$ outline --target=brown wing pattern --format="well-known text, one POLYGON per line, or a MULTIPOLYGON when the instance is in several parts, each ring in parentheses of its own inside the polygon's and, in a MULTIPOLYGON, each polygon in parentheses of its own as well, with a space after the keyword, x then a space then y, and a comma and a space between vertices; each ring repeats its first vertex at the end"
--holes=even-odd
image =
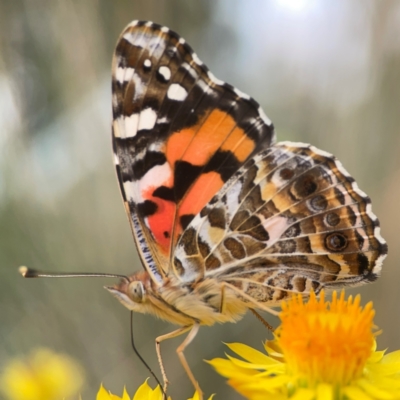
POLYGON ((359 189, 356 183, 336 158, 327 153, 305 144, 281 142, 257 155, 235 174, 192 222, 180 238, 175 253, 175 266, 183 281, 189 281, 199 275, 216 278, 233 284, 258 301, 279 301, 290 292, 308 293, 312 289, 317 291, 324 287, 356 285, 372 281, 378 276, 387 251, 386 243, 380 235, 379 221, 372 212, 370 199, 359 189))
POLYGON ((238 90, 214 77, 182 38, 167 28, 150 22, 133 21, 123 32, 118 41, 113 61, 113 146, 117 171, 123 198, 133 230, 136 243, 145 266, 154 280, 160 282, 169 269, 171 255, 177 239, 190 222, 241 166, 250 158, 271 145, 274 139, 273 126, 256 101, 238 90))

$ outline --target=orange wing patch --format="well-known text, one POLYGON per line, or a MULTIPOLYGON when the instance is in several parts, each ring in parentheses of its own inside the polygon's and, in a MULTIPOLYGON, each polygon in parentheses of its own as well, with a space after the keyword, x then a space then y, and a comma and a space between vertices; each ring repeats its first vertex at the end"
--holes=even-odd
POLYGON ((156 204, 158 208, 156 213, 148 217, 148 224, 154 237, 159 244, 164 254, 168 253, 171 240, 171 235, 173 224, 173 217, 175 214, 176 207, 175 203, 158 198, 152 197, 152 201, 156 204))
POLYGON ((172 165, 179 160, 188 162, 194 165, 202 166, 207 163, 217 150, 227 151, 231 151, 241 163, 248 157, 255 148, 255 144, 245 133, 242 129, 236 126, 236 122, 230 115, 223 111, 216 109, 211 112, 205 120, 200 121, 200 123, 188 129, 184 129, 171 135, 167 142, 166 155, 168 162, 172 165))
POLYGON ((179 217, 185 215, 191 214, 194 215, 198 214, 201 210, 218 191, 222 187, 224 183, 220 176, 217 172, 212 171, 201 175, 187 193, 185 197, 180 205, 179 210, 179 217))

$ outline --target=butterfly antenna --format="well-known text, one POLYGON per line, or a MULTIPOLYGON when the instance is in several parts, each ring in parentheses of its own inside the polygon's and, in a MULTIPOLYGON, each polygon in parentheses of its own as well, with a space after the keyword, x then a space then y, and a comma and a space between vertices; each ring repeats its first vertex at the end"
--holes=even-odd
POLYGON ((163 394, 163 399, 167 398, 166 397, 163 387, 160 382, 156 375, 138 351, 136 347, 134 342, 133 327, 133 313, 131 310, 130 317, 130 324, 131 340, 131 344, 134 351, 137 356, 150 373, 154 378, 161 389, 163 394))
POLYGON ((125 280, 129 283, 129 279, 127 276, 118 274, 98 273, 51 273, 38 271, 34 269, 28 268, 22 265, 19 269, 19 273, 25 278, 64 278, 87 277, 96 277, 117 278, 121 278, 125 280))

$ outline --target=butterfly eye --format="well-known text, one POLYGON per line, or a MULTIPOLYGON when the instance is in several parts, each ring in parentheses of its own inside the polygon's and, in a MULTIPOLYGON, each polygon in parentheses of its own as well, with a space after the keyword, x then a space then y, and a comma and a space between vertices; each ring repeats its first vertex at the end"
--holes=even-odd
POLYGON ((133 301, 137 303, 141 303, 143 302, 144 294, 144 290, 142 282, 138 281, 134 281, 129 284, 128 291, 129 296, 133 301))

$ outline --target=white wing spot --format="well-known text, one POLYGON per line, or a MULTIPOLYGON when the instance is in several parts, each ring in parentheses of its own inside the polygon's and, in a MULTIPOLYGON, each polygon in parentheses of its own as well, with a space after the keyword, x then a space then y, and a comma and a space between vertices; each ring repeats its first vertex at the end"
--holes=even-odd
POLYGON ((379 256, 375 262, 375 265, 372 271, 374 273, 378 275, 380 275, 382 268, 383 262, 387 255, 385 254, 383 254, 379 256))
POLYGON ((386 244, 386 242, 383 238, 380 233, 380 227, 376 226, 378 227, 375 227, 374 231, 374 235, 378 241, 382 244, 386 244))
POLYGON ((191 76, 195 79, 199 78, 198 77, 198 75, 194 68, 189 64, 188 63, 184 63, 183 65, 182 63, 182 67, 188 71, 191 76))
POLYGON ((148 21, 145 25, 145 26, 150 27, 154 24, 153 23, 152 21, 148 21))
POLYGON ((135 70, 132 68, 128 68, 118 67, 115 72, 115 77, 118 82, 122 83, 126 81, 130 81, 132 78, 135 70))
POLYGON ((161 66, 158 71, 163 77, 167 82, 170 79, 171 75, 171 71, 168 67, 164 66, 161 66))
POLYGON ((192 58, 195 63, 199 65, 202 65, 203 63, 199 58, 195 52, 192 53, 192 58))
POLYGON ((149 192, 149 189, 158 187, 167 184, 165 183, 172 179, 173 172, 169 164, 167 162, 163 164, 155 166, 149 170, 147 172, 139 181, 139 190, 141 194, 141 197, 145 198, 147 193, 149 192))
POLYGON ((125 138, 137 136, 136 135, 138 127, 139 118, 139 114, 135 113, 137 114, 132 114, 131 116, 127 116, 124 118, 124 122, 125 132, 121 132, 121 137, 125 138))
POLYGON ((129 27, 133 27, 137 25, 139 21, 137 20, 135 20, 131 22, 128 26, 129 27))
POLYGON ((169 121, 167 117, 161 117, 163 118, 159 118, 157 121, 157 124, 160 124, 169 123, 169 121))
POLYGON ((185 43, 185 39, 181 38, 180 38, 178 42, 181 44, 184 44, 185 43))
POLYGON ((282 234, 285 232, 289 225, 288 218, 277 215, 277 216, 267 219, 262 222, 264 229, 268 232, 270 239, 266 242, 267 246, 271 246, 275 243, 280 239, 282 234))
POLYGON ((144 31, 142 35, 137 35, 130 32, 125 33, 122 37, 134 46, 138 47, 145 48, 149 51, 150 55, 154 56, 155 58, 159 58, 164 52, 166 46, 164 41, 163 41, 161 36, 154 36, 153 32, 148 32, 144 31))
POLYGON ((318 155, 329 158, 334 158, 334 156, 332 154, 325 151, 317 148, 313 146, 311 146, 311 150, 318 155))
POLYGON ((114 119, 112 127, 113 127, 113 136, 121 138, 122 137, 121 130, 122 129, 124 129, 123 121, 123 117, 118 117, 120 118, 114 119))
POLYGON ((157 114, 154 110, 150 108, 146 108, 145 110, 141 111, 139 119, 139 123, 138 130, 140 130, 144 129, 149 130, 153 129, 157 119, 157 114))
POLYGON ((137 73, 133 73, 131 79, 134 83, 134 93, 133 100, 135 101, 139 98, 143 96, 146 90, 146 86, 137 73))
POLYGON ((115 165, 119 165, 119 160, 118 156, 114 153, 113 155, 114 159, 114 163, 115 165))
POLYGON ((149 68, 153 65, 152 64, 150 59, 146 59, 144 62, 144 66, 147 68, 149 68))
POLYGON ((239 207, 239 198, 240 192, 242 188, 242 183, 239 181, 235 181, 230 187, 229 191, 226 194, 226 207, 229 212, 230 216, 235 214, 239 207))
POLYGON ((292 148, 296 147, 303 148, 309 148, 310 146, 309 144, 302 142, 295 142, 287 141, 284 141, 277 143, 276 146, 283 147, 287 147, 292 148))
POLYGON ((211 87, 205 82, 203 80, 199 80, 197 83, 198 86, 206 93, 211 93, 212 91, 211 87))
POLYGON ((185 88, 184 88, 179 84, 174 83, 169 86, 167 93, 167 97, 172 100, 181 101, 185 100, 188 94, 188 93, 185 88))
POLYGON ((140 192, 137 187, 137 183, 135 182, 130 181, 126 181, 122 183, 124 184, 123 185, 126 197, 128 201, 134 201, 138 203, 142 202, 143 201, 140 195, 140 192))
POLYGON ((366 197, 367 197, 366 193, 365 193, 360 189, 359 188, 356 182, 353 182, 352 185, 352 187, 355 193, 361 197, 365 198, 366 197))
POLYGON ((368 203, 366 207, 366 214, 374 221, 378 220, 377 219, 376 215, 372 212, 372 207, 371 203, 368 203))
POLYGON ((121 117, 115 122, 117 122, 114 126, 114 136, 118 137, 125 138, 135 137, 138 130, 143 130, 141 129, 149 130, 153 129, 157 119, 157 115, 155 111, 151 108, 147 108, 140 113, 136 113, 129 116, 121 117), (121 125, 121 118, 123 122, 121 125))
POLYGON ((255 118, 251 118, 247 121, 249 121, 249 123, 257 127, 258 127, 259 123, 259 121, 255 118))
POLYGON ((166 33, 169 31, 169 28, 164 26, 161 28, 161 32, 166 33))

